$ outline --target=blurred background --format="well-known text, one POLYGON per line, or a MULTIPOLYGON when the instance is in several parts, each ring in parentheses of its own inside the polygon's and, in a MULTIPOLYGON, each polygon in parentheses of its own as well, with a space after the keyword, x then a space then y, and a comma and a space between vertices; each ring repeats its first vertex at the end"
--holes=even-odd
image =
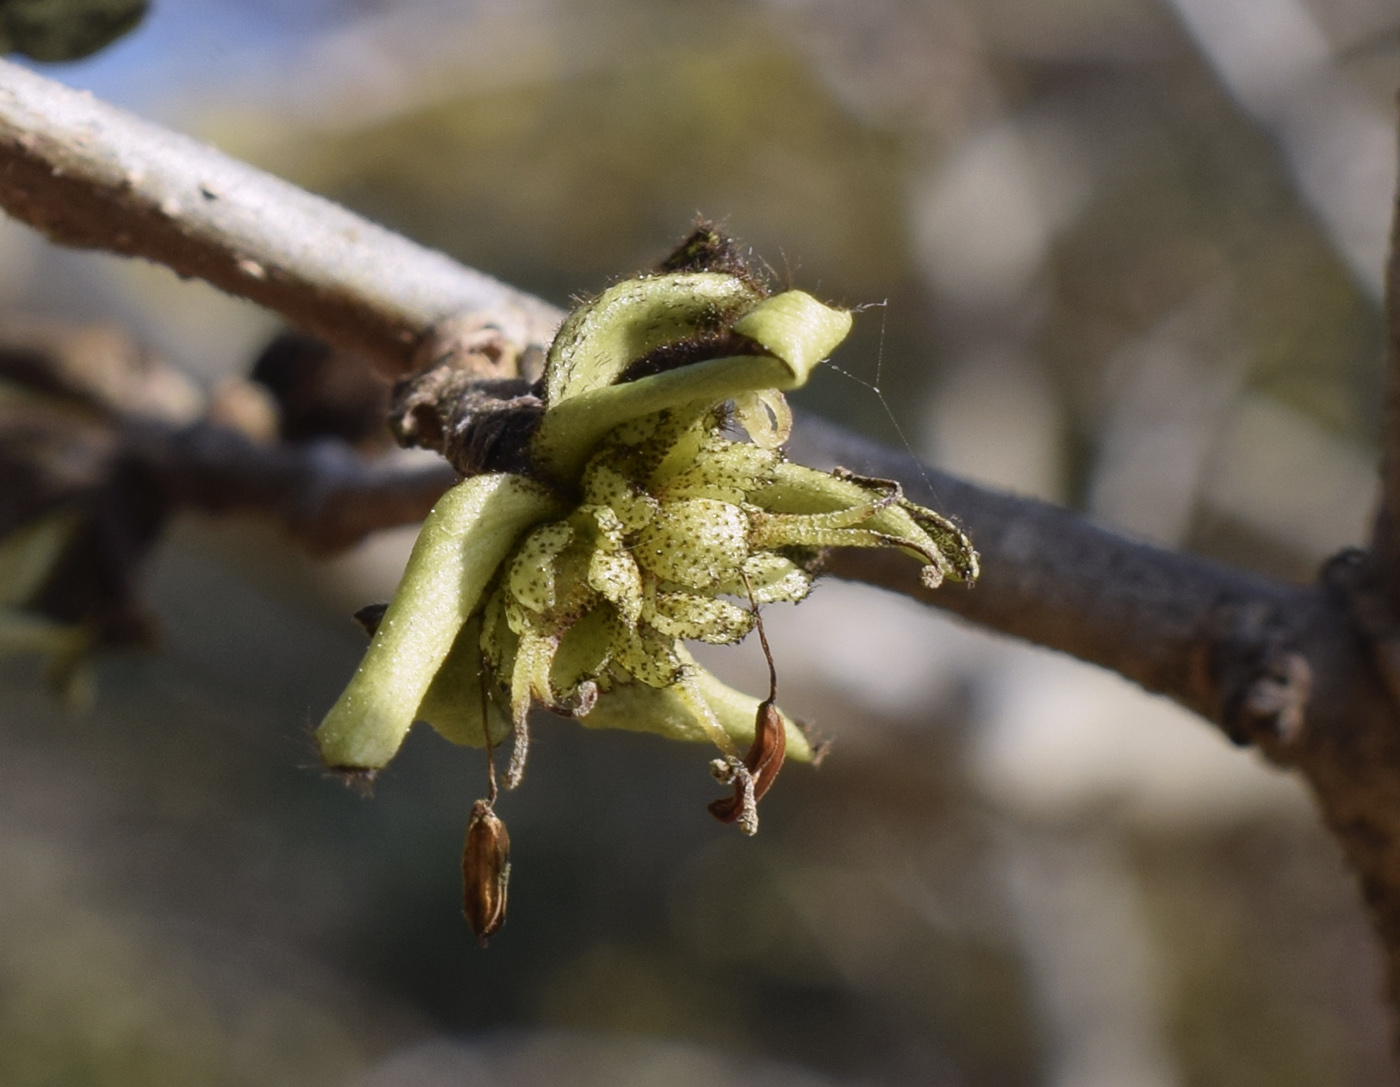
MULTIPOLYGON (((313 563, 259 524, 185 518, 166 535, 147 570, 143 596, 161 632, 157 649, 102 660, 90 710, 67 712, 47 698, 36 659, 0 659, 0 1083, 19 1085, 835 1084, 1099 1087, 1304 1087, 1392 1082, 1378 967, 1353 885, 1300 788, 1172 705, 1072 660, 989 636, 875 589, 825 582, 803 606, 766 612, 785 705, 836 741, 822 769, 788 768, 750 841, 703 811, 715 792, 702 750, 540 719, 526 783, 499 806, 515 844, 509 924, 482 952, 461 918, 458 858, 468 810, 482 790, 482 756, 417 732, 367 801, 317 772, 309 735, 364 649, 349 612, 391 593, 414 533, 396 530, 330 562, 313 563)), ((1374 494, 1383 361, 1380 284, 1395 176, 1400 17, 1388 0, 590 0, 157 0, 143 27, 90 61, 38 69, 218 145, 560 305, 656 262, 701 213, 718 220, 786 281, 862 311, 853 335, 798 402, 967 477, 1067 504, 1139 536, 1298 580, 1339 547, 1363 542, 1374 494)), ((246 371, 278 326, 266 313, 141 263, 57 250, 6 221, 0 224, 0 308, 17 316, 114 323, 187 373, 204 396, 246 371)), ((767 682, 754 646, 705 656, 749 691, 767 682)))

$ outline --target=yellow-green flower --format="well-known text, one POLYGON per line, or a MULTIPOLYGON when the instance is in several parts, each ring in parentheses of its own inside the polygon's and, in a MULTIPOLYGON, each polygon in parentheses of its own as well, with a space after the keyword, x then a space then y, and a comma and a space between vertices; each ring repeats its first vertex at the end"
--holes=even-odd
MULTIPOLYGON (((852 317, 796 290, 769 297, 744 275, 685 270, 622 282, 569 315, 550 350, 540 391, 546 409, 530 441, 528 474, 490 473, 467 478, 442 498, 424 525, 402 581, 356 674, 317 732, 322 755, 331 767, 374 772, 392 757, 414 721, 425 720, 453 742, 482 746, 515 735, 507 788, 518 783, 525 765, 528 709, 539 704, 591 727, 625 728, 716 744, 732 772, 744 775, 739 750, 753 742, 759 700, 726 687, 695 662, 684 642, 736 643, 752 630, 757 604, 799 601, 808 593, 820 549, 833 546, 893 547, 921 561, 925 584, 976 578, 977 557, 966 537, 948 520, 905 499, 896 484, 795 466, 780 452, 792 422, 782 392, 799 386, 847 334, 852 317)), ((813 754, 805 734, 781 713, 788 755, 806 761, 813 754)))

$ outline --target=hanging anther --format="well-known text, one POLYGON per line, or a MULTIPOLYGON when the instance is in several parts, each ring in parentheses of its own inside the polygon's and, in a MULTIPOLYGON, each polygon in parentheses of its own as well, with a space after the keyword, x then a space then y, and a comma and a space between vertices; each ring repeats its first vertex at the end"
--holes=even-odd
POLYGON ((488 938, 503 926, 506 914, 508 881, 510 872, 510 841, 505 825, 494 812, 489 801, 479 800, 474 803, 466 834, 462 862, 464 886, 464 915, 482 946, 486 946, 488 938))
POLYGON ((464 915, 483 948, 487 943, 487 938, 500 929, 505 921, 510 863, 510 841, 505 825, 493 810, 498 794, 485 681, 481 681, 482 721, 487 763, 488 798, 474 803, 465 838, 462 863, 464 891, 464 915))
POLYGON ((776 669, 756 601, 747 575, 743 575, 763 651, 768 665, 770 680, 769 696, 759 705, 756 714, 754 739, 741 764, 729 767, 735 791, 733 796, 719 799, 709 805, 710 812, 723 823, 737 822, 745 833, 753 835, 758 829, 757 803, 772 785, 784 762, 786 749, 786 729, 781 715, 776 707, 777 687, 776 669))

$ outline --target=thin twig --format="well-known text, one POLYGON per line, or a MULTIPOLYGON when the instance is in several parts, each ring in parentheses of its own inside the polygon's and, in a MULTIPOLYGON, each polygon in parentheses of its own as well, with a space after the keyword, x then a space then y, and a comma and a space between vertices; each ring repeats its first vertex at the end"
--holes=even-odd
POLYGON ((171 510, 185 509, 214 513, 255 513, 276 519, 294 539, 315 553, 333 553, 353 545, 373 531, 420 522, 457 476, 446 463, 394 455, 368 460, 340 440, 330 439, 299 445, 260 446, 233 430, 204 423, 181 429, 152 426, 133 426, 119 439, 123 457, 139 460, 150 470, 171 510))
POLYGON ((741 570, 741 576, 746 589, 760 642, 767 666, 770 682, 769 692, 767 702, 776 704, 777 696, 777 672, 770 646, 767 638, 760 611, 748 574, 741 570))

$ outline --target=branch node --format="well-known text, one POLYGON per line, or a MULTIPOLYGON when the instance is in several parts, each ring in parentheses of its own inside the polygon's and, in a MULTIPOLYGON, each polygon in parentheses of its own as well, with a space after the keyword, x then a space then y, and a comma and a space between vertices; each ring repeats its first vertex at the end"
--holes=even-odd
POLYGON ((397 441, 405 447, 422 447, 440 452, 463 477, 490 471, 523 472, 528 466, 528 444, 543 415, 544 408, 536 383, 527 375, 542 365, 543 353, 536 345, 521 350, 516 340, 500 327, 496 317, 466 314, 439 323, 422 342, 415 360, 423 366, 419 372, 396 383, 388 421, 397 441))
POLYGON ((1229 740, 1240 746, 1258 745, 1274 757, 1284 757, 1289 750, 1296 750, 1305 733, 1308 704, 1314 685, 1313 666, 1299 649, 1286 615, 1261 602, 1231 602, 1219 604, 1209 622, 1207 684, 1217 690, 1218 719, 1229 740))
POLYGON ((1313 683, 1312 669, 1305 657, 1296 652, 1284 652, 1271 661, 1268 670, 1256 678, 1246 690, 1241 706, 1242 715, 1257 735, 1258 729, 1267 729, 1286 747, 1294 746, 1302 739, 1306 720, 1305 710, 1313 683))
POLYGON ((435 323, 420 340, 413 359, 414 371, 421 373, 445 364, 484 380, 523 378, 528 382, 535 382, 543 374, 544 350, 540 345, 531 342, 524 328, 525 317, 503 307, 493 312, 468 311, 450 316, 435 323))

